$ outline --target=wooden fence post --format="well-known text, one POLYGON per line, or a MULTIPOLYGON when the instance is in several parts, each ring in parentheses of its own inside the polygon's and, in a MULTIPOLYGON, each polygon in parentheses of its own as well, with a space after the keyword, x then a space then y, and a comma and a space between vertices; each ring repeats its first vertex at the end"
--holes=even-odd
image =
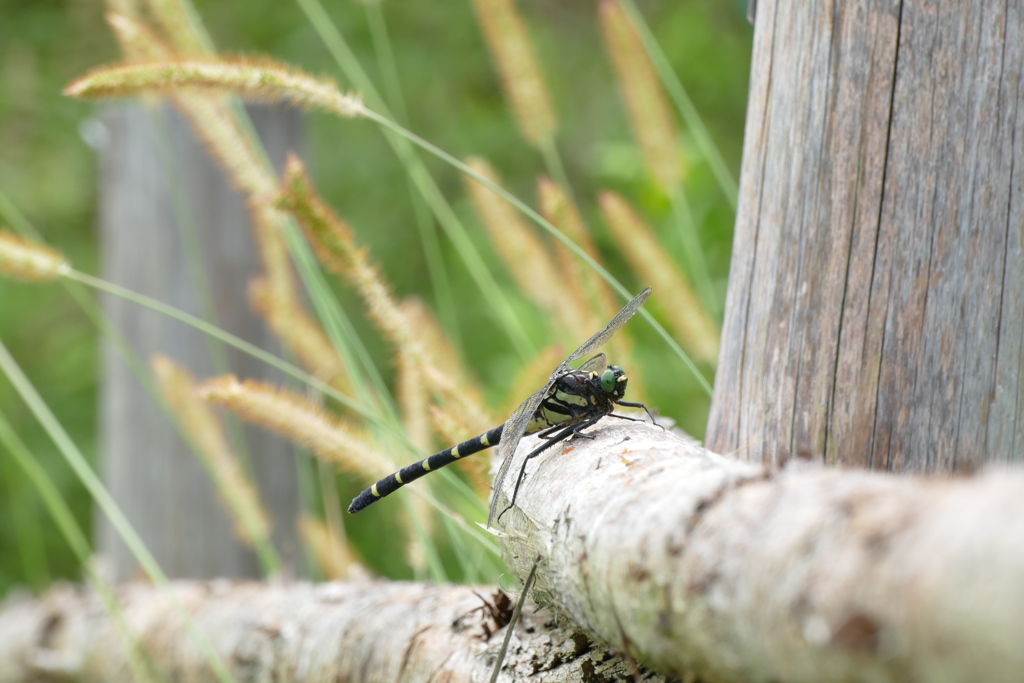
MULTIPOLYGON (((249 309, 246 293, 247 282, 258 270, 258 258, 244 201, 178 113, 167 105, 152 109, 131 105, 110 109, 101 117, 109 135, 100 155, 102 270, 106 279, 196 315, 265 349, 279 349, 263 323, 249 309)), ((100 432, 103 477, 116 499, 170 577, 259 576, 256 557, 236 540, 231 523, 207 476, 156 401, 108 339, 103 348, 100 432)), ((102 308, 147 370, 151 355, 162 352, 200 377, 229 371, 246 378, 282 381, 260 362, 210 339, 182 323, 120 299, 105 296, 102 308)), ((245 451, 263 500, 275 521, 275 545, 292 566, 298 560, 295 521, 300 508, 296 462, 291 449, 283 440, 263 432, 244 430, 245 451)), ((301 116, 293 109, 252 106, 248 111, 273 163, 281 165, 287 152, 302 148, 301 116)), ((98 546, 120 580, 134 577, 138 565, 106 519, 97 513, 98 546)))
POLYGON ((843 465, 900 471, 969 471, 982 464, 1024 459, 1024 90, 1024 12, 1019 3, 995 5, 980 0, 924 2, 883 0, 801 3, 761 0, 758 4, 739 209, 718 374, 706 441, 711 449, 772 464, 796 457, 843 465))

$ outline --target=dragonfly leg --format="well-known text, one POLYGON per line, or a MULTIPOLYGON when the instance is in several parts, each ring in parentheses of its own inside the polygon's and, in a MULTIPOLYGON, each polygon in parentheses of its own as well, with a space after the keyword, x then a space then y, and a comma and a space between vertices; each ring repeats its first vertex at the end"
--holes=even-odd
MULTIPOLYGON (((538 437, 544 439, 553 439, 558 437, 552 436, 558 430, 564 429, 564 425, 560 424, 556 424, 541 431, 535 434, 538 437)), ((560 437, 563 439, 566 437, 560 437)))
MULTIPOLYGON (((623 401, 618 401, 617 405, 636 408, 643 408, 651 420, 653 424, 660 427, 664 430, 665 428, 661 425, 659 425, 650 410, 643 403, 623 401)), ((613 417, 638 421, 644 421, 634 418, 612 414, 613 417)))
MULTIPOLYGON (((580 423, 564 427, 555 435, 545 437, 548 441, 527 455, 520 469, 510 502, 506 508, 496 518, 495 523, 499 522, 502 516, 513 507, 521 485, 525 477, 527 463, 531 459, 539 455, 544 451, 557 443, 566 439, 575 434, 594 439, 593 435, 580 434, 579 430, 587 428, 597 423, 604 415, 600 415, 580 423)), ((545 430, 550 432, 555 430, 545 430)))
POLYGON ((579 430, 590 427, 597 421, 595 420, 586 422, 578 425, 572 430, 572 436, 590 439, 595 439, 597 435, 584 433, 579 430))

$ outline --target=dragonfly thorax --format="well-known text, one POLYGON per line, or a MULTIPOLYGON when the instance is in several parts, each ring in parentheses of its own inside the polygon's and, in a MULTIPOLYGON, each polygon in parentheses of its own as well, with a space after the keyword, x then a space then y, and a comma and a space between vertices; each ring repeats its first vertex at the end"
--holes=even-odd
POLYGON ((610 414, 614 410, 615 404, 623 399, 627 381, 625 372, 619 366, 608 366, 600 371, 585 367, 580 369, 566 372, 557 378, 547 392, 526 429, 526 433, 534 433, 553 426, 573 424, 597 416, 610 414))

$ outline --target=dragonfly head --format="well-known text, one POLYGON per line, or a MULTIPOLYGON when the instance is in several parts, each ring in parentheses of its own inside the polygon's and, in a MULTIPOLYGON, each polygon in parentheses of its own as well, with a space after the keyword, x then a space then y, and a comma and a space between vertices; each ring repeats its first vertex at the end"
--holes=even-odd
POLYGON ((618 366, 608 366, 601 375, 601 385, 602 389, 606 394, 610 394, 613 398, 617 400, 624 397, 627 382, 627 378, 623 369, 618 366))

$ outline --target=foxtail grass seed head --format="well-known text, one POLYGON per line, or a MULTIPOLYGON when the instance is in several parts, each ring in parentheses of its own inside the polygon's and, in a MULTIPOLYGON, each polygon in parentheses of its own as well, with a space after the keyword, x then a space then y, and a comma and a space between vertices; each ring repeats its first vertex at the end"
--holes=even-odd
POLYGON ((566 352, 565 348, 559 345, 547 346, 536 354, 534 359, 516 375, 514 382, 508 391, 505 404, 501 409, 502 415, 509 415, 517 408, 522 396, 528 395, 538 387, 545 384, 552 368, 557 366, 565 358, 566 352))
POLYGON ((150 361, 160 385, 161 393, 176 415, 194 447, 195 454, 209 472, 219 495, 233 517, 236 535, 251 546, 269 542, 271 527, 270 516, 260 501, 257 488, 245 472, 230 446, 221 421, 196 395, 194 380, 188 372, 163 355, 156 355, 150 361))
POLYGON ((499 72, 502 85, 513 111, 518 126, 524 138, 536 148, 545 145, 554 137, 557 127, 556 116, 546 87, 541 69, 524 23, 513 0, 473 0, 476 13, 494 62, 499 72))
POLYGON ((285 102, 304 107, 324 109, 344 117, 360 116, 366 111, 359 97, 342 93, 334 82, 328 79, 317 79, 298 70, 265 58, 217 58, 123 64, 98 68, 75 80, 64 91, 66 95, 86 99, 121 97, 151 93, 173 94, 181 89, 202 90, 234 94, 249 100, 267 102, 285 102))
POLYGON ((655 71, 648 57, 639 31, 617 0, 603 0, 600 5, 600 22, 607 50, 611 58, 629 115, 632 129, 640 147, 649 171, 667 196, 673 195, 682 180, 684 172, 684 161, 679 143, 679 134, 671 111, 655 71))
POLYGON ((287 163, 278 206, 293 213, 299 221, 319 260, 332 270, 346 277, 358 291, 375 326, 390 342, 397 353, 424 378, 435 393, 446 397, 458 393, 450 390, 452 383, 449 377, 438 369, 424 346, 415 327, 390 292, 387 284, 375 266, 369 261, 366 249, 357 245, 352 231, 317 194, 308 175, 300 161, 293 157, 287 163))
POLYGON ((104 4, 109 13, 114 13, 119 14, 131 19, 137 19, 141 13, 141 9, 137 0, 105 0, 104 4))
MULTIPOLYGON (((448 337, 437 320, 419 299, 405 299, 400 304, 401 312, 412 329, 417 331, 416 339, 425 357, 417 364, 422 378, 441 404, 449 406, 460 413, 465 428, 459 440, 468 432, 481 430, 496 423, 499 418, 484 408, 486 402, 479 390, 479 383, 471 378, 473 374, 465 365, 457 352, 453 349, 448 337)), ((410 361, 417 360, 410 355, 410 361)))
POLYGON ((191 3, 174 0, 148 0, 147 5, 152 15, 162 28, 164 33, 173 45, 177 54, 201 56, 208 54, 212 51, 208 46, 209 40, 205 34, 201 23, 197 18, 191 3))
POLYGON ((563 188, 549 178, 541 177, 538 182, 538 195, 542 213, 547 220, 554 225, 579 246, 589 255, 596 258, 598 254, 597 249, 587 229, 577 208, 563 188))
MULTIPOLYGON (((184 89, 166 93, 158 91, 143 96, 152 97, 170 94, 181 112, 188 118, 214 158, 225 168, 233 184, 250 197, 250 209, 257 231, 266 268, 271 274, 277 270, 271 261, 277 260, 272 252, 280 250, 268 245, 278 233, 276 222, 266 220, 267 211, 260 211, 251 199, 255 196, 269 195, 277 188, 276 178, 269 172, 247 135, 240 129, 234 112, 221 93, 196 93, 194 89, 184 89), (266 225, 269 221, 272 225, 269 231, 266 225)), ((174 52, 147 24, 116 14, 108 14, 107 19, 126 56, 131 61, 142 64, 167 63, 174 59, 174 52)))
POLYGON ((317 258, 324 266, 336 273, 351 276, 365 255, 356 244, 353 232, 316 193, 304 164, 295 155, 289 155, 282 180, 281 194, 276 204, 281 209, 292 213, 300 223, 317 258))
MULTIPOLYGON (((473 202, 487 229, 498 253, 521 290, 559 320, 564 320, 563 302, 556 296, 552 296, 552 292, 562 291, 563 280, 547 245, 514 207, 489 188, 472 178, 466 176, 465 183, 473 202)), ((481 158, 472 157, 465 160, 466 165, 481 176, 499 186, 500 181, 490 164, 481 158)))
POLYGON ((137 62, 168 60, 173 58, 173 51, 157 33, 137 16, 129 16, 121 12, 108 12, 105 18, 121 48, 122 52, 128 61, 137 62))
MULTIPOLYGON (((169 92, 158 90, 142 95, 148 99, 170 94, 179 109, 191 122, 197 134, 206 144, 211 153, 227 171, 233 184, 249 196, 270 194, 277 186, 276 178, 267 169, 248 136, 240 129, 234 112, 221 92, 198 92, 194 89, 185 88, 169 92)), ((128 60, 141 65, 174 63, 175 51, 148 25, 136 19, 108 12, 107 20, 128 60)), ((254 213, 254 220, 259 224, 259 216, 254 213)))
MULTIPOLYGON (((147 98, 156 98, 166 94, 171 95, 176 106, 187 117, 213 157, 225 168, 233 185, 249 197, 249 207, 253 220, 265 270, 278 282, 278 273, 284 270, 279 264, 287 258, 279 234, 280 212, 262 209, 254 198, 269 195, 277 189, 277 179, 267 168, 248 135, 239 126, 234 111, 222 93, 200 92, 188 88, 166 93, 160 91, 142 95, 147 98)), ((174 61, 174 50, 161 39, 147 24, 121 15, 109 13, 107 19, 127 58, 141 64, 166 63, 174 61)))
POLYGON ((430 309, 417 297, 402 299, 399 305, 402 314, 412 329, 417 330, 417 339, 443 375, 451 378, 458 391, 468 390, 471 386, 478 386, 477 382, 467 380, 472 374, 450 342, 450 338, 430 309))
POLYGON ((294 301, 284 301, 280 298, 272 295, 273 291, 264 277, 251 280, 248 289, 250 303, 254 311, 266 321, 268 326, 307 371, 322 381, 345 393, 351 392, 351 383, 342 360, 320 324, 294 301))
MULTIPOLYGON (((259 176, 259 182, 267 184, 266 192, 254 192, 250 194, 246 204, 251 216, 267 286, 275 302, 284 307, 298 309, 305 306, 297 288, 297 279, 287 245, 283 237, 288 223, 288 216, 275 205, 273 199, 277 191, 277 180, 272 173, 264 173, 265 169, 261 168, 254 176, 259 176)), ((233 171, 238 167, 226 162, 225 166, 234 177, 233 171)), ((248 137, 239 134, 236 139, 246 143, 250 141, 248 137)), ((244 156, 238 156, 234 160, 241 160, 244 156)))
POLYGON ((430 445, 430 435, 428 419, 429 390, 415 360, 406 352, 399 351, 396 366, 396 392, 399 405, 401 409, 403 425, 411 440, 419 449, 428 450, 430 445))
POLYGON ((299 520, 299 531, 305 548, 309 549, 317 566, 327 581, 370 579, 369 573, 358 559, 352 547, 323 521, 308 515, 302 515, 299 520))
MULTIPOLYGON (((598 329, 613 316, 618 307, 605 281, 587 264, 558 240, 554 245, 556 258, 568 284, 567 292, 575 301, 574 307, 581 318, 580 329, 598 329)), ((538 181, 538 194, 541 211, 546 220, 559 229, 593 259, 599 261, 600 255, 588 229, 574 203, 562 187, 545 176, 538 181)), ((612 339, 612 348, 623 345, 621 339, 612 339)))
POLYGON ((367 480, 374 480, 395 469, 394 463, 380 455, 379 451, 355 434, 349 426, 303 397, 265 383, 253 381, 240 382, 231 375, 208 380, 200 384, 198 392, 202 400, 224 406, 246 421, 283 436, 305 448, 321 459, 335 463, 367 480))
POLYGON ((348 279, 358 291, 374 324, 397 349, 407 352, 421 364, 425 362, 424 352, 411 325, 400 309, 379 269, 370 261, 367 249, 357 245, 353 231, 318 195, 302 163, 294 155, 287 163, 278 206, 294 214, 299 221, 319 260, 330 269, 348 279))
POLYGON ((705 310, 686 276, 668 256, 647 224, 623 198, 615 193, 606 191, 599 195, 599 204, 614 240, 635 271, 644 273, 648 282, 674 304, 663 308, 684 344, 694 355, 706 362, 713 364, 717 361, 720 342, 720 333, 717 326, 705 310))
POLYGON ((71 268, 69 263, 61 253, 51 248, 31 242, 5 230, 0 230, 0 273, 18 279, 39 282, 54 280, 70 272, 71 268))

